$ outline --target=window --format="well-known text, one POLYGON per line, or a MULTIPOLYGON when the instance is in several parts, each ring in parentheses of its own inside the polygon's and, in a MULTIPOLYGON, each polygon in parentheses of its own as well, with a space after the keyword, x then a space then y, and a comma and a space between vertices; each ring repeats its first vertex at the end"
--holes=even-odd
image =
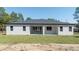
POLYGON ((13 26, 10 26, 10 31, 13 31, 13 26))
POLYGON ((69 27, 69 31, 72 31, 72 27, 70 25, 69 27))
POLYGON ((47 31, 51 31, 52 29, 52 27, 47 27, 47 31))
POLYGON ((26 26, 23 26, 23 31, 26 31, 26 26))
POLYGON ((60 27, 60 31, 63 31, 63 27, 61 25, 60 27))
POLYGON ((41 31, 42 29, 42 27, 33 27, 33 30, 36 31, 41 31))
POLYGON ((37 27, 33 27, 33 30, 36 31, 37 29, 37 27))

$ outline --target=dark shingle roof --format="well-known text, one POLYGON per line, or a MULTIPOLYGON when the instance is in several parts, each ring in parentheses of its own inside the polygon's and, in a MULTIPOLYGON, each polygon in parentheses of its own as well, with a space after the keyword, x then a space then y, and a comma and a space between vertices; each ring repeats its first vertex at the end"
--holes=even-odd
POLYGON ((12 22, 6 24, 42 24, 47 25, 45 24, 50 25, 54 24, 53 25, 55 24, 56 25, 62 25, 60 24, 65 25, 73 25, 75 24, 71 24, 66 22, 55 21, 51 20, 39 19, 31 19, 33 20, 28 20, 24 21, 12 22))

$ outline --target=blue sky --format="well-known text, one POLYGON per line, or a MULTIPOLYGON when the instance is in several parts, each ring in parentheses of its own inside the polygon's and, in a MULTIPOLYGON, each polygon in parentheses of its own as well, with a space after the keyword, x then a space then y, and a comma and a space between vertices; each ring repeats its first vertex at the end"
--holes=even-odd
POLYGON ((22 13, 24 17, 25 18, 30 17, 34 19, 39 19, 40 18, 44 19, 51 18, 57 19, 61 21, 67 22, 74 23, 77 21, 73 19, 73 15, 75 11, 75 7, 7 7, 5 8, 8 13, 12 13, 10 12, 15 11, 17 13, 22 13))

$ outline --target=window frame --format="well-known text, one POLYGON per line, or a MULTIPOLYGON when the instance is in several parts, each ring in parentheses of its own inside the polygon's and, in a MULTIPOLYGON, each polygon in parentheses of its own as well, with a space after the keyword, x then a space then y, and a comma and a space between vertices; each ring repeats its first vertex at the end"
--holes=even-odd
POLYGON ((46 29, 48 31, 52 31, 52 27, 51 26, 47 26, 46 29))
POLYGON ((10 31, 13 31, 13 26, 10 26, 10 31))
POLYGON ((60 26, 60 31, 63 31, 63 26, 60 26))
POLYGON ((72 26, 69 26, 69 31, 72 32, 72 26))
POLYGON ((34 31, 38 31, 42 30, 40 26, 38 28, 37 26, 32 28, 34 31))
POLYGON ((23 31, 26 31, 26 26, 23 26, 23 31))

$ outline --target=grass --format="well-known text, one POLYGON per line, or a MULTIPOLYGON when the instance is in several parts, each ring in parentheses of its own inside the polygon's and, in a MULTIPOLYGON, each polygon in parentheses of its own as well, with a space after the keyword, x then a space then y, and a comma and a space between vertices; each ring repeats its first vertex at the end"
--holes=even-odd
POLYGON ((76 36, 77 35, 73 36, 54 36, 50 35, 52 36, 47 36, 37 35, 25 36, 27 35, 21 36, 23 35, 0 35, 0 43, 39 43, 46 44, 51 43, 55 43, 68 44, 79 44, 79 36, 78 35, 76 36))

